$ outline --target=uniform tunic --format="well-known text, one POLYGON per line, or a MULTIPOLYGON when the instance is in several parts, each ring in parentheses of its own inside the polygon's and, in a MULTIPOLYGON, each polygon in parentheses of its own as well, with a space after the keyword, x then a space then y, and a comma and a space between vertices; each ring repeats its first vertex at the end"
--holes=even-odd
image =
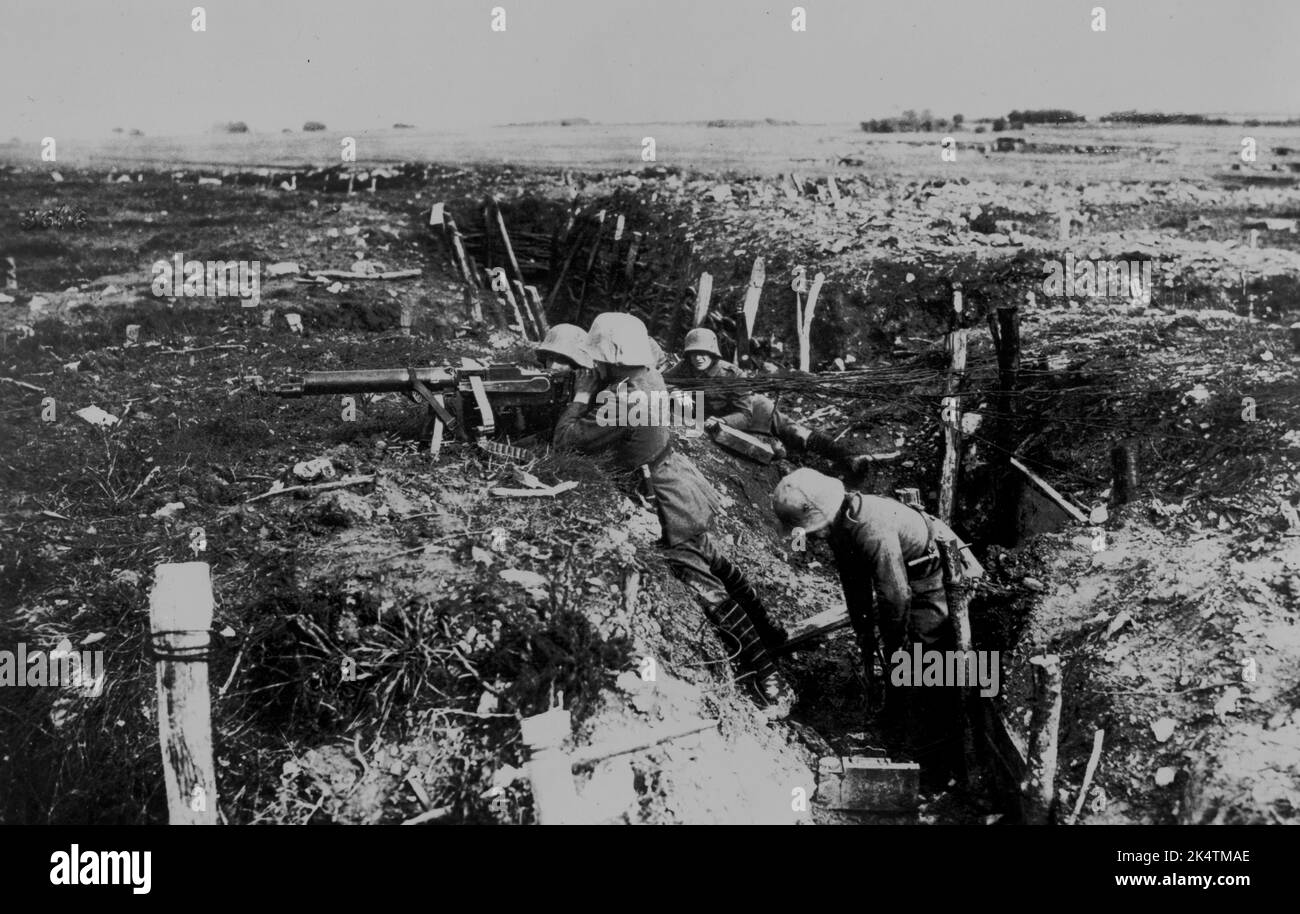
MULTIPOLYGON (((569 403, 557 421, 554 441, 557 446, 588 452, 610 452, 618 468, 628 474, 629 481, 635 483, 640 465, 649 464, 664 544, 672 547, 709 531, 718 508, 718 496, 686 456, 671 452, 672 430, 663 426, 620 427, 598 425, 595 414, 596 394, 591 404, 569 403)), ((640 391, 648 397, 652 391, 666 391, 662 376, 655 369, 639 369, 627 376, 625 382, 604 388, 613 391, 625 385, 628 396, 640 391)))
MULTIPOLYGON (((930 648, 947 636, 947 608, 940 563, 921 512, 892 499, 851 492, 830 531, 829 542, 841 577, 846 603, 856 631, 864 632, 875 617, 879 623, 888 656, 914 638, 930 648), (924 558, 912 566, 907 563, 924 558)), ((934 521, 936 536, 946 535, 948 528, 939 521, 934 521)))
MULTIPOLYGON (((743 388, 729 388, 725 389, 709 388, 704 389, 705 415, 716 418, 735 429, 771 434, 775 404, 770 398, 743 388)), ((705 375, 697 374, 688 357, 664 375, 665 380, 683 380, 703 377, 727 379, 746 377, 746 373, 732 363, 718 359, 705 375)))

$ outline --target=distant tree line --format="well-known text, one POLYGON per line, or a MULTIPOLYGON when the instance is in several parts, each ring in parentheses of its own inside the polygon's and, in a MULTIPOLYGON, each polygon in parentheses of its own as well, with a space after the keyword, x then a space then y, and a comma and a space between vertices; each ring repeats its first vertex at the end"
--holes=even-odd
MULTIPOLYGON (((915 110, 904 111, 901 116, 860 122, 860 126, 863 131, 872 133, 952 131, 963 130, 964 116, 956 113, 951 120, 933 117, 927 108, 918 114, 915 110)), ((1086 117, 1065 109, 1042 109, 1038 110, 1013 110, 1005 117, 979 119, 978 124, 990 124, 992 132, 1000 132, 1007 129, 1018 130, 1026 124, 1046 124, 1084 122, 1086 117)), ((983 132, 983 127, 977 127, 975 132, 983 132)))
POLYGON ((945 132, 951 130, 960 130, 964 119, 963 115, 957 114, 950 120, 941 117, 935 118, 929 109, 918 112, 909 108, 897 117, 863 121, 859 124, 863 131, 874 133, 911 132, 945 132))
POLYGON ((1007 120, 1013 124, 1043 124, 1084 122, 1087 118, 1074 112, 1064 109, 1039 109, 1022 111, 1014 110, 1007 115, 1007 120))
POLYGON ((1103 116, 1099 119, 1104 122, 1164 125, 1168 124, 1222 126, 1230 125, 1231 121, 1221 118, 1209 118, 1203 115, 1195 114, 1152 112, 1139 112, 1135 110, 1115 112, 1103 116))

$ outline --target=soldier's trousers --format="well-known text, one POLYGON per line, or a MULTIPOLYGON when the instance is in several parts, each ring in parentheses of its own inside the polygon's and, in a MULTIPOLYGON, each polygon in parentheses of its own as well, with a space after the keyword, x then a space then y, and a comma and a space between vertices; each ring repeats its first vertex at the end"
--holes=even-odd
POLYGON ((771 433, 779 439, 790 452, 809 451, 820 454, 840 464, 843 469, 851 471, 854 452, 828 435, 808 428, 785 417, 778 409, 772 413, 771 433))
POLYGON ((753 675, 758 683, 778 670, 766 646, 784 638, 784 632, 772 623, 757 594, 744 575, 718 548, 711 535, 706 532, 674 546, 664 547, 664 557, 675 576, 691 588, 728 651, 742 671, 737 680, 753 675))
POLYGON ((942 782, 943 772, 951 768, 958 747, 960 695, 956 688, 945 686, 893 686, 892 679, 894 652, 901 649, 910 655, 914 643, 921 643, 923 651, 956 649, 956 638, 949 614, 940 570, 912 581, 910 608, 905 617, 879 620, 886 662, 886 721, 898 730, 914 758, 942 782))

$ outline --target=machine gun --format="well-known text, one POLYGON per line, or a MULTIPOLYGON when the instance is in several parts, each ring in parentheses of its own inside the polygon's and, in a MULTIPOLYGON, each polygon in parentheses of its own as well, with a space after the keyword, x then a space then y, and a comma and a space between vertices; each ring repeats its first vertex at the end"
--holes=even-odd
POLYGON ((275 395, 286 398, 300 398, 306 396, 398 392, 427 407, 431 429, 427 426, 432 454, 438 455, 444 433, 453 434, 495 455, 527 460, 528 452, 489 439, 498 432, 497 410, 513 415, 516 432, 526 428, 525 412, 553 414, 573 397, 571 372, 533 369, 510 364, 459 368, 435 367, 310 372, 272 390, 275 395))

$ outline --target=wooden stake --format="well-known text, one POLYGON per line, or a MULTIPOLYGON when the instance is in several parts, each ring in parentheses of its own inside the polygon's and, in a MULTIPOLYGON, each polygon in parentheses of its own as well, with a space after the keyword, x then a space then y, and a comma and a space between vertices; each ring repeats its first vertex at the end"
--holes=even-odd
POLYGON ((996 310, 998 332, 997 337, 1000 384, 1002 392, 999 412, 1003 418, 1015 414, 1018 404, 1015 394, 1018 384, 1018 375, 1020 363, 1019 309, 1015 303, 1008 305, 1000 305, 996 310))
POLYGON ((704 271, 700 276, 698 286, 692 328, 702 326, 708 312, 712 289, 712 277, 710 273, 704 271))
POLYGON ((1022 787, 1022 809, 1025 824, 1047 824, 1053 807, 1054 799, 1054 781, 1057 767, 1058 737, 1062 703, 1062 680, 1058 655, 1045 655, 1030 659, 1030 663, 1036 667, 1035 675, 1037 690, 1031 725, 1032 737, 1029 755, 1027 776, 1022 787))
POLYGON ((1075 824, 1082 810, 1086 797, 1097 767, 1101 753, 1105 733, 1104 729, 1097 729, 1094 734, 1093 748, 1085 770, 1085 774, 1074 809, 1066 824, 1071 825, 1075 824))
POLYGON ((962 376, 965 370, 967 347, 967 330, 957 328, 947 335, 946 344, 950 357, 950 366, 943 403, 945 449, 941 471, 938 515, 946 523, 951 525, 956 501, 956 489, 961 447, 961 408, 958 394, 962 376))
POLYGON ((799 330, 799 367, 801 371, 810 371, 810 338, 811 326, 819 293, 825 279, 824 273, 818 272, 814 277, 808 292, 808 298, 802 310, 802 324, 799 330))
POLYGON ((737 345, 736 356, 737 364, 745 364, 750 358, 750 343, 763 287, 765 283, 765 267, 763 258, 759 256, 755 258, 743 303, 736 316, 736 325, 737 345))
MULTIPOLYGON (((956 635, 957 650, 963 652, 973 651, 968 609, 970 596, 969 584, 964 577, 959 544, 955 539, 939 539, 936 544, 938 549, 949 612, 956 635)), ((959 703, 962 734, 963 768, 967 788, 973 787, 979 779, 979 765, 976 754, 972 725, 975 701, 972 689, 969 685, 960 689, 959 703)))
POLYGON ((624 276, 625 282, 630 286, 632 283, 635 264, 643 238, 643 232, 635 231, 631 233, 631 238, 625 263, 624 276))
POLYGON ((1112 477, 1112 500, 1115 505, 1121 505, 1130 501, 1134 496, 1138 487, 1137 442, 1133 439, 1127 438, 1120 441, 1111 451, 1112 477))
POLYGON ((580 318, 585 301, 586 292, 595 266, 604 236, 603 230, 606 216, 605 210, 601 210, 596 216, 596 229, 594 238, 579 292, 579 306, 578 317, 580 318))
POLYGON ((491 215, 502 246, 505 263, 511 280, 523 286, 524 278, 513 248, 497 199, 493 196, 489 196, 486 204, 491 215))
POLYGON ((461 278, 468 286, 476 288, 480 285, 476 275, 471 268, 464 248, 462 238, 455 221, 449 212, 445 212, 443 221, 444 235, 450 247, 454 264, 461 278))
POLYGON ((536 286, 525 286, 525 295, 533 314, 534 319, 543 335, 550 329, 544 306, 541 299, 539 291, 536 286))
POLYGON ((520 326, 522 335, 527 339, 541 340, 541 338, 526 315, 519 300, 515 297, 505 273, 504 268, 498 267, 488 271, 490 288, 509 305, 516 321, 520 326))
POLYGON ((209 646, 214 602, 208 563, 194 562, 157 565, 150 600, 150 627, 158 657, 155 662, 158 703, 158 722, 169 817, 171 825, 217 825, 217 794, 213 755, 207 652, 209 646))
POLYGON ((552 287, 545 303, 547 313, 555 313, 555 303, 573 260, 581 247, 587 234, 585 228, 578 232, 571 245, 558 274, 554 278, 552 287))

